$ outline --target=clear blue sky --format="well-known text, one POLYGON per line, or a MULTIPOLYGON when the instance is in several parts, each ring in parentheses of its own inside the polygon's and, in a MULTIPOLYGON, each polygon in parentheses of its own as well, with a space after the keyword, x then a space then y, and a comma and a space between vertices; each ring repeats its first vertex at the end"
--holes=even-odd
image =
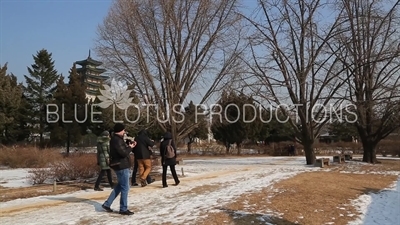
MULTIPOLYGON (((72 66, 73 62, 87 58, 89 49, 92 49, 91 54, 92 58, 97 59, 94 50, 97 26, 102 23, 107 14, 113 0, 0 0, 0 67, 8 62, 8 68, 7 73, 12 73, 17 76, 19 82, 25 82, 24 75, 28 75, 27 67, 30 67, 34 63, 33 56, 40 50, 44 48, 50 52, 55 63, 55 67, 59 73, 65 76, 69 76, 69 71, 72 66)), ((252 0, 243 0, 243 9, 248 8, 252 9, 255 5, 256 1, 252 0)), ((200 101, 200 97, 193 93, 187 100, 194 100, 196 103, 200 101)))
MULTIPOLYGON (((23 76, 28 74, 27 67, 34 63, 32 55, 36 55, 36 52, 44 48, 51 52, 57 71, 68 77, 68 71, 72 66, 73 62, 84 59, 88 56, 89 49, 93 49, 96 36, 97 27, 104 19, 112 2, 111 0, 17 0, 0 0, 0 65, 2 66, 8 61, 8 73, 12 73, 18 77, 18 81, 22 82, 25 80, 23 76)), ((96 58, 94 50, 91 51, 92 58, 96 58)))

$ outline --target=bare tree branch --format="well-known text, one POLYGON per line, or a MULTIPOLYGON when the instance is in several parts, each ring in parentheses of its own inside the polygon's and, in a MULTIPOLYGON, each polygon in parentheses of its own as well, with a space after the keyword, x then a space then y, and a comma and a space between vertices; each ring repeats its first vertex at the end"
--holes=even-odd
POLYGON ((167 105, 183 104, 189 95, 197 88, 201 88, 199 84, 201 80, 206 81, 205 89, 200 104, 204 102, 217 90, 226 84, 228 77, 233 75, 238 66, 238 56, 243 50, 242 42, 240 38, 242 28, 241 17, 237 13, 238 1, 232 0, 199 1, 195 0, 177 0, 173 1, 153 0, 143 1, 135 0, 131 1, 117 0, 112 6, 108 15, 98 30, 97 52, 109 70, 113 71, 118 77, 134 84, 135 88, 134 92, 140 94, 143 99, 148 99, 157 104, 161 112, 166 115, 170 115, 169 123, 159 123, 164 130, 171 130, 174 135, 178 135, 177 139, 181 139, 183 135, 188 133, 196 126, 178 126, 173 120, 174 112, 167 105), (177 130, 179 127, 184 130, 177 130))
POLYGON ((363 161, 372 163, 376 162, 376 154, 375 147, 381 140, 400 127, 399 119, 400 85, 399 73, 400 71, 400 50, 399 46, 400 28, 399 0, 394 1, 362 0, 341 0, 340 5, 345 9, 345 13, 341 19, 343 23, 339 30, 341 34, 337 39, 338 43, 343 46, 343 50, 337 54, 350 79, 346 84, 346 88, 351 91, 351 95, 346 97, 350 101, 357 106, 356 112, 358 117, 356 125, 358 131, 364 148, 364 154, 363 161))
POLYGON ((331 51, 340 51, 339 47, 335 48, 328 43, 337 35, 337 28, 340 24, 339 16, 341 11, 333 11, 329 19, 330 23, 326 22, 326 11, 334 5, 318 0, 307 0, 299 1, 295 0, 275 1, 259 0, 259 16, 245 17, 250 24, 255 28, 255 32, 249 39, 251 50, 252 63, 247 63, 251 74, 257 77, 257 82, 262 84, 266 99, 272 99, 276 105, 289 104, 297 106, 296 117, 294 119, 292 109, 282 109, 286 116, 291 117, 289 121, 296 132, 296 137, 303 144, 306 154, 307 164, 313 164, 315 157, 312 145, 328 120, 325 116, 324 107, 329 108, 329 104, 337 104, 340 100, 334 99, 338 91, 348 79, 341 74, 344 70, 340 66, 340 61, 331 51), (298 115, 300 124, 296 121, 298 115))

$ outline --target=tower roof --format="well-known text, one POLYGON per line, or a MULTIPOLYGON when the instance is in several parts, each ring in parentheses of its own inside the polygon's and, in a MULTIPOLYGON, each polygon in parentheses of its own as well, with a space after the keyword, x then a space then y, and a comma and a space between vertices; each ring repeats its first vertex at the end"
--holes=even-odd
POLYGON ((89 57, 88 58, 84 60, 76 61, 75 63, 82 66, 85 65, 92 65, 99 66, 103 64, 102 62, 95 60, 89 57))
POLYGON ((105 75, 86 75, 86 77, 94 79, 102 80, 106 80, 109 79, 109 76, 105 75))
POLYGON ((75 63, 82 66, 85 65, 92 65, 99 66, 103 64, 102 62, 92 59, 90 54, 90 50, 89 49, 89 54, 87 58, 88 59, 77 61, 75 63))
POLYGON ((100 68, 89 68, 85 67, 87 68, 77 68, 77 72, 86 71, 91 71, 99 73, 103 73, 107 70, 106 69, 100 68))

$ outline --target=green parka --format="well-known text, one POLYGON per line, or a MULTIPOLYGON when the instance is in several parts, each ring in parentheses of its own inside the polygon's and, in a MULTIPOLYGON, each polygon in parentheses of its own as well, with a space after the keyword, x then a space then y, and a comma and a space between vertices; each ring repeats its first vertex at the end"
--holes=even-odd
POLYGON ((107 163, 110 157, 109 158, 110 149, 109 144, 110 138, 107 136, 99 136, 97 140, 97 163, 101 168, 101 170, 105 170, 110 169, 109 165, 107 163))

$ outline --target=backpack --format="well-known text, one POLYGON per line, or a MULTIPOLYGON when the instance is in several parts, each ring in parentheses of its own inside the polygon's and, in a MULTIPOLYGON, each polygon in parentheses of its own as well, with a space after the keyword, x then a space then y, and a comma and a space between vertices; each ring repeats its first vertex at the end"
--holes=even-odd
POLYGON ((171 145, 171 141, 173 140, 170 140, 166 148, 165 157, 169 159, 172 158, 176 157, 175 156, 175 152, 173 146, 171 145))

